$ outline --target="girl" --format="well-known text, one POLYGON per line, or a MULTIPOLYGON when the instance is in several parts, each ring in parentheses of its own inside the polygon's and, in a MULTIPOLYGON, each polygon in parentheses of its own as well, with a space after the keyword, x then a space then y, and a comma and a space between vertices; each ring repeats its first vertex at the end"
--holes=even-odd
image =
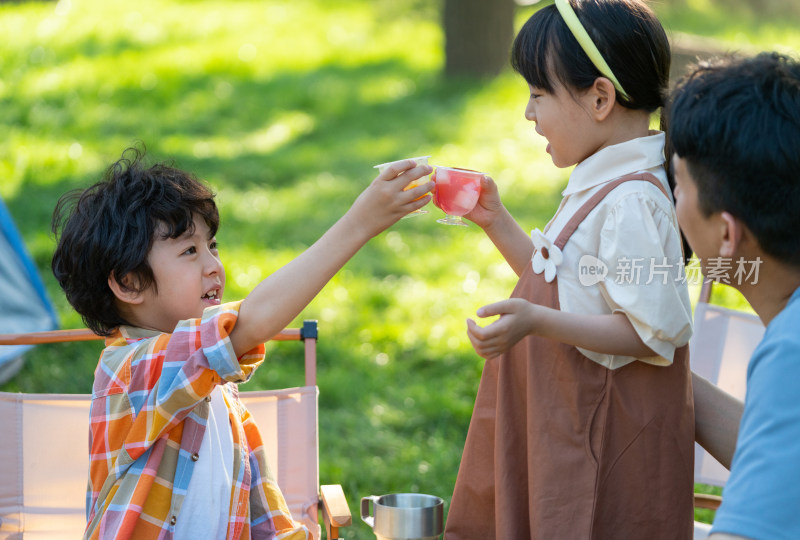
POLYGON ((530 239, 502 205, 494 182, 485 176, 478 206, 466 217, 481 226, 520 278, 510 299, 479 308, 478 317, 501 316, 484 328, 468 319, 468 334, 477 353, 486 359, 447 522, 446 540, 461 538, 623 539, 690 538, 692 533, 694 425, 687 348, 691 330, 690 304, 685 281, 678 275, 683 261, 681 240, 664 163, 664 132, 649 130, 651 114, 665 103, 671 53, 665 32, 651 10, 638 0, 560 0, 538 11, 525 24, 512 45, 512 67, 525 78, 531 93, 524 115, 547 140, 547 151, 558 168, 575 165, 557 212, 543 232, 534 229, 530 239))

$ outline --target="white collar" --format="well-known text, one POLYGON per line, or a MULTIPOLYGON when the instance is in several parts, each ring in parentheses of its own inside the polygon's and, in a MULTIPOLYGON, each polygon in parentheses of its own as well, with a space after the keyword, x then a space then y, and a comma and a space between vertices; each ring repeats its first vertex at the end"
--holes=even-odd
POLYGON ((570 195, 599 185, 631 173, 647 170, 661 165, 665 162, 664 153, 665 134, 660 131, 651 131, 650 135, 603 148, 580 163, 573 169, 566 187, 561 196, 570 195))

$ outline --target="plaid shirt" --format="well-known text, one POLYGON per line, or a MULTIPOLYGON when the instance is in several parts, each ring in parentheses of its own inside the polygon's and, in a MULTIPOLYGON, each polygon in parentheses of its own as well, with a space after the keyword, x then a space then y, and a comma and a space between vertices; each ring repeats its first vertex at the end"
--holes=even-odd
POLYGON ((90 474, 87 496, 87 526, 84 539, 167 539, 172 538, 207 424, 211 391, 221 384, 229 411, 235 455, 227 539, 252 538, 308 539, 311 535, 305 527, 293 521, 281 492, 270 472, 260 434, 254 420, 238 398, 236 383, 247 381, 264 357, 264 345, 250 351, 237 360, 228 336, 237 319, 240 301, 206 309, 201 319, 181 321, 172 334, 122 326, 108 339, 96 370, 92 397, 90 440, 90 474))

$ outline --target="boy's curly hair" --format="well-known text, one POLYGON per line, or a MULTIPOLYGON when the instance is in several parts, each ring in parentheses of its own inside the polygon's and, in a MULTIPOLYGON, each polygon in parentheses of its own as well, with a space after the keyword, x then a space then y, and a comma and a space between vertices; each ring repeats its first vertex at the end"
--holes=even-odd
POLYGON ((127 323, 117 309, 114 295, 107 282, 111 274, 120 284, 135 283, 134 290, 141 292, 151 286, 158 287, 147 259, 157 233, 163 238, 176 238, 194 228, 194 215, 201 217, 209 227, 212 235, 216 234, 219 224, 219 216, 212 191, 194 175, 164 163, 146 166, 144 162, 145 148, 126 148, 121 158, 107 169, 101 181, 86 189, 70 191, 60 198, 53 213, 52 230, 58 240, 52 261, 52 269, 69 302, 81 316, 85 324, 97 334, 108 337, 116 327, 127 323))

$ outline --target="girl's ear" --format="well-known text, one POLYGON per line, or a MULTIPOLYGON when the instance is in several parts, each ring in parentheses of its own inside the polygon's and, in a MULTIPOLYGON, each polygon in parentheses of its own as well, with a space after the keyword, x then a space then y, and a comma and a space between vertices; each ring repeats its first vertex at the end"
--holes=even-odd
POLYGON ((142 294, 138 290, 138 284, 136 278, 129 274, 124 276, 121 283, 117 280, 113 271, 109 274, 108 283, 110 289, 111 289, 117 299, 128 304, 140 304, 143 300, 142 294))
POLYGON ((597 77, 589 90, 588 95, 591 99, 591 112, 596 121, 602 121, 610 114, 616 101, 616 90, 612 82, 607 77, 597 77))
POLYGON ((743 238, 745 232, 743 224, 728 212, 721 212, 720 217, 720 224, 722 228, 721 233, 720 256, 726 258, 733 258, 735 254, 739 251, 743 238))

